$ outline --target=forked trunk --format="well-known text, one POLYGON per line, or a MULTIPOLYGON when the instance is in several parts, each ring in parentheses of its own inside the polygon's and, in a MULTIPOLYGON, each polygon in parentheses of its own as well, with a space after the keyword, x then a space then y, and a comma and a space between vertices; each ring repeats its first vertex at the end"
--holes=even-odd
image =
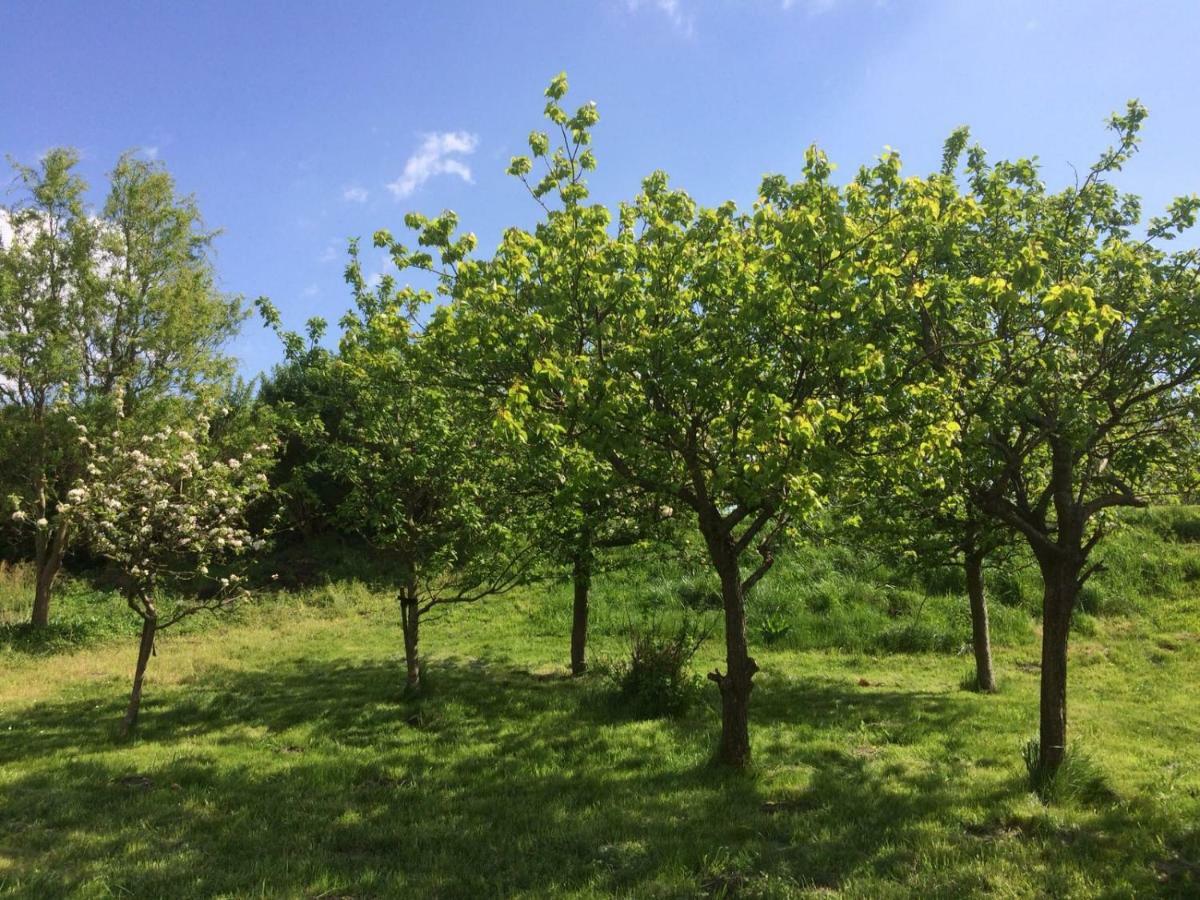
POLYGON ((406 595, 401 598, 401 613, 407 673, 406 678, 406 686, 409 691, 419 691, 421 678, 420 661, 418 648, 419 640, 419 622, 420 616, 419 605, 415 596, 406 595))
POLYGON ((1044 582, 1039 741, 1041 771, 1047 775, 1053 775, 1063 762, 1066 746, 1067 722, 1067 665, 1070 622, 1078 591, 1077 568, 1060 563, 1042 566, 1044 582))
POLYGON ((128 734, 136 725, 139 713, 145 672, 150 658, 153 653, 157 626, 157 616, 151 605, 149 614, 143 614, 143 624, 132 690, 129 703, 121 724, 121 734, 128 734))
POLYGON ((983 554, 976 552, 967 552, 964 563, 967 589, 970 606, 972 625, 972 641, 976 666, 976 677, 977 689, 983 692, 994 693, 996 688, 990 643, 990 632, 983 571, 983 554))
POLYGON ((582 545, 576 551, 573 563, 573 584, 574 588, 573 615, 571 642, 571 672, 573 676, 583 675, 587 668, 586 654, 589 608, 589 599, 592 571, 591 547, 582 545))

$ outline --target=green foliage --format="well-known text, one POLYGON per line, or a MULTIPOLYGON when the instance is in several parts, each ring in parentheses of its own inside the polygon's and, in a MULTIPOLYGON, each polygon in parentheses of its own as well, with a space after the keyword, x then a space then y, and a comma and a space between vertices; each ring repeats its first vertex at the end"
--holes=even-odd
POLYGON ((213 234, 204 230, 194 199, 179 194, 163 166, 123 155, 110 174, 108 195, 98 210, 86 205, 87 184, 76 174, 77 153, 57 148, 44 156, 38 168, 16 166, 19 194, 8 211, 14 234, 9 245, 0 248, 0 445, 11 462, 0 475, 0 491, 13 498, 30 527, 12 536, 43 573, 56 574, 70 540, 69 522, 59 508, 83 471, 83 457, 70 416, 101 434, 111 429, 115 410, 148 432, 187 417, 189 402, 203 395, 211 399, 227 390, 234 364, 221 350, 244 317, 240 300, 218 292, 210 256, 213 234))
POLYGON ((608 674, 615 684, 617 701, 622 712, 636 718, 652 718, 676 716, 686 711, 698 696, 699 680, 690 670, 690 663, 707 636, 699 621, 689 616, 673 626, 654 614, 646 618, 630 623, 627 630, 628 656, 612 665, 608 674))

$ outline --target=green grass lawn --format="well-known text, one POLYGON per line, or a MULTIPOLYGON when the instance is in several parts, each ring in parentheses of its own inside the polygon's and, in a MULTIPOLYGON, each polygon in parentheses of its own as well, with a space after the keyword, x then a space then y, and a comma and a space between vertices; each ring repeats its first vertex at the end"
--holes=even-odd
MULTIPOLYGON (((0 633, 0 894, 27 897, 696 897, 1105 897, 1200 896, 1200 581, 1200 543, 1149 517, 1121 539, 1072 644, 1071 737, 1102 782, 1046 807, 1029 792, 1020 747, 1037 730, 1037 626, 1018 587, 1009 606, 997 602, 999 696, 982 696, 959 688, 971 664, 946 635, 967 639, 965 603, 951 592, 926 600, 838 552, 798 553, 754 602, 792 626, 766 647, 751 620, 760 673, 752 705, 754 771, 732 774, 709 762, 719 722, 711 684, 684 717, 635 721, 614 704, 604 676, 566 677, 569 586, 536 586, 426 625, 427 687, 419 701, 402 697, 403 665, 396 611, 385 595, 348 580, 266 601, 261 609, 164 637, 151 664, 139 731, 128 743, 115 738, 135 655, 134 628, 113 600, 74 586, 58 609, 64 618, 98 616, 101 624, 51 646, 29 642, 15 625, 0 633)), ((621 624, 639 607, 694 593, 694 583, 670 565, 645 564, 598 579, 594 654, 615 659, 622 651, 621 624)), ((718 661, 721 641, 712 639, 694 662, 697 674, 718 661)))

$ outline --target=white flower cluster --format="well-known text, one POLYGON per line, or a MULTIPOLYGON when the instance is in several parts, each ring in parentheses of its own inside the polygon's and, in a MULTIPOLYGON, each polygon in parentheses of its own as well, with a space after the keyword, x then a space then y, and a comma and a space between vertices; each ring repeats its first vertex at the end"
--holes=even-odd
MULTIPOLYGON (((166 427, 154 433, 124 438, 120 432, 99 446, 88 441, 93 453, 87 469, 88 476, 67 495, 96 552, 118 564, 135 582, 138 590, 152 591, 157 579, 165 574, 208 573, 210 565, 264 545, 250 533, 245 521, 246 508, 266 489, 271 446, 262 444, 238 457, 221 460, 208 445, 208 434, 200 415, 201 428, 196 435, 187 429, 166 427)), ((239 589, 243 579, 232 574, 219 582, 223 590, 239 589)), ((88 437, 79 424, 80 437, 88 437)))

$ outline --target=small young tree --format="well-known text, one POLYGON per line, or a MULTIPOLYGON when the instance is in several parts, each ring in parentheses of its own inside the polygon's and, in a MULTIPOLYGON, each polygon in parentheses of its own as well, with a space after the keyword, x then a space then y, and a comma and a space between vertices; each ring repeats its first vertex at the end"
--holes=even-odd
POLYGON ((1064 759, 1067 725, 1067 654, 1070 623, 1080 590, 1102 564, 1092 557, 1115 522, 1113 509, 1144 505, 1173 480, 1172 470, 1185 464, 1185 449, 1195 446, 1194 411, 1200 372, 1200 256, 1194 248, 1170 253, 1162 245, 1194 226, 1200 198, 1182 197, 1139 232, 1140 202, 1108 181, 1135 153, 1144 108, 1132 101, 1124 115, 1113 116, 1110 125, 1118 139, 1078 185, 1055 194, 1047 192, 1032 161, 988 165, 981 150, 970 151, 967 167, 974 221, 962 240, 971 275, 962 280, 960 300, 981 310, 963 397, 971 415, 971 441, 990 450, 990 478, 973 492, 973 504, 1024 537, 1037 561, 1044 582, 1039 771, 1051 777, 1064 759))
POLYGON ((119 428, 106 437, 92 439, 83 423, 75 423, 88 457, 85 477, 71 490, 61 515, 79 523, 91 552, 110 561, 120 572, 120 589, 131 611, 141 619, 142 629, 130 701, 121 726, 126 733, 137 723, 146 668, 158 634, 199 611, 219 611, 248 596, 242 576, 235 571, 218 578, 209 570, 219 564, 231 564, 263 544, 250 533, 245 520, 246 508, 266 491, 271 445, 261 444, 236 454, 210 439, 208 415, 196 416, 194 429, 165 427, 148 435, 119 428))
MULTIPOLYGON (((451 392, 437 377, 443 362, 435 350, 445 342, 428 338, 417 319, 433 298, 410 288, 397 289, 391 277, 368 286, 353 248, 347 275, 357 306, 342 319, 343 332, 338 354, 315 360, 346 402, 339 433, 320 444, 317 465, 332 471, 347 486, 335 518, 341 526, 362 537, 395 565, 400 581, 399 599, 409 691, 421 688, 420 634, 425 616, 441 607, 476 602, 508 591, 522 581, 536 557, 534 533, 527 528, 530 507, 523 486, 529 461, 514 457, 495 427, 492 411, 481 405, 476 396, 451 392)), ((278 326, 278 313, 264 300, 259 304, 268 323, 278 326)), ((285 345, 294 353, 304 343, 285 333, 285 345)), ((322 325, 311 323, 316 337, 322 325)))

